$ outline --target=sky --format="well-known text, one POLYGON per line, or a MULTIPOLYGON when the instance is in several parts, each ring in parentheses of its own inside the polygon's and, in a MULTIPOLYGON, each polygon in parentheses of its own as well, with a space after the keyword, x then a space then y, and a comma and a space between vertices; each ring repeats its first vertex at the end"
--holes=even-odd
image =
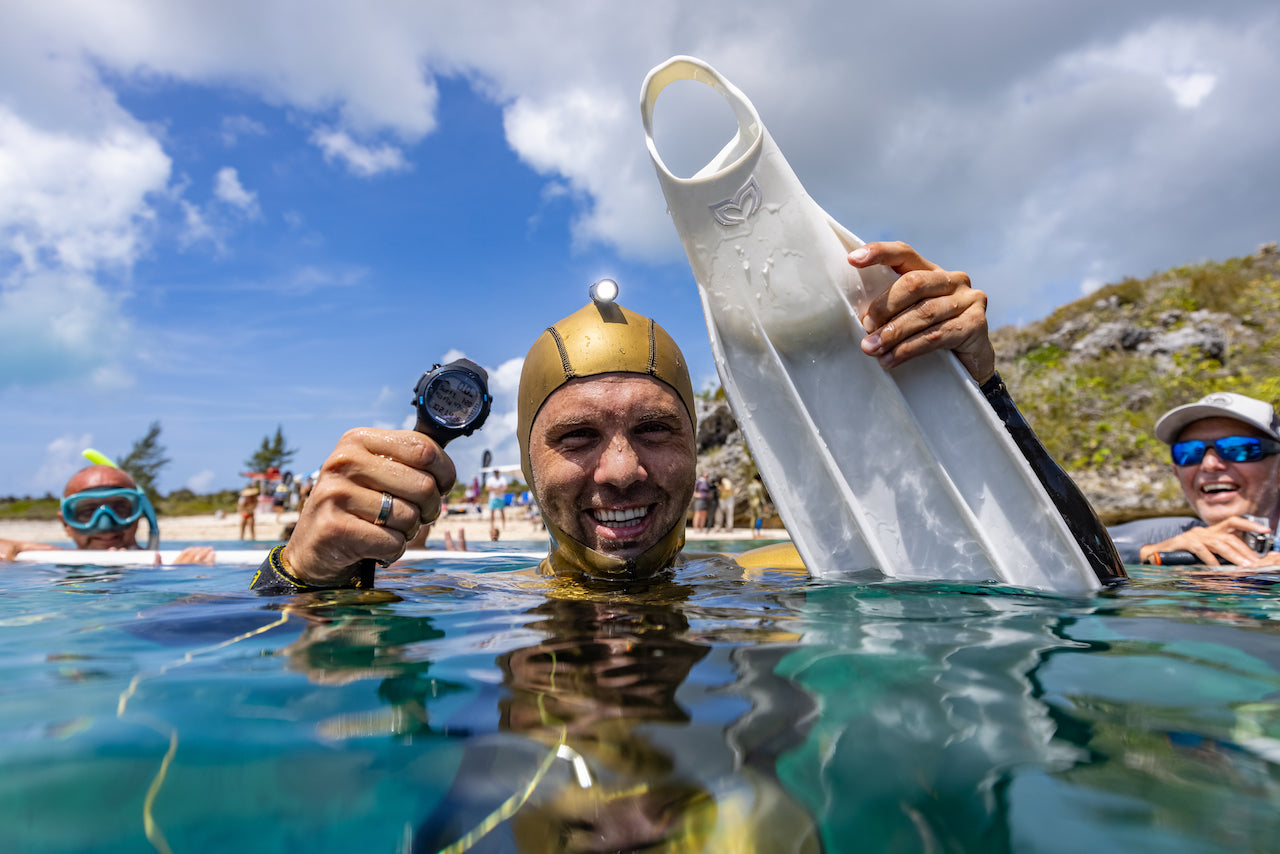
MULTIPOLYGON (((347 428, 406 426, 412 386, 431 365, 464 355, 488 368, 495 402, 486 428, 449 446, 462 479, 474 476, 484 449, 499 463, 517 463, 514 396, 523 353, 544 328, 585 304, 590 283, 607 275, 621 283, 620 303, 658 319, 684 347, 699 390, 717 382, 696 289, 648 157, 639 115, 639 87, 649 69, 678 53, 701 57, 747 94, 811 196, 862 239, 905 239, 944 267, 966 270, 989 297, 992 326, 1032 321, 1102 285, 1182 264, 1245 255, 1280 237, 1280 11, 1273 2, 1036 2, 919 0, 874 6, 837 0, 610 3, 248 0, 185 4, 156 0, 43 0, 0 7, 0 496, 58 494, 89 446, 119 458, 158 420, 168 458, 159 490, 239 488, 246 458, 279 426, 296 453, 294 472, 317 469, 347 428)), ((707 86, 671 85, 656 107, 658 142, 667 164, 690 175, 733 133, 728 108, 707 86)))

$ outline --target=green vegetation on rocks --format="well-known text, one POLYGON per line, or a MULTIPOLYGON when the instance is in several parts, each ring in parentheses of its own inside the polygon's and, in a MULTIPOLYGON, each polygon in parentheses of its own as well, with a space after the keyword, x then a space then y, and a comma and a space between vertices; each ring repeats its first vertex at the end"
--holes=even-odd
POLYGON ((1187 510, 1167 463, 1167 447, 1151 433, 1156 419, 1168 409, 1191 402, 1213 391, 1231 391, 1280 404, 1280 255, 1270 243, 1251 256, 1172 269, 1141 280, 1127 279, 1062 307, 1043 320, 993 332, 1000 371, 1020 407, 1052 455, 1076 478, 1106 521, 1187 510))

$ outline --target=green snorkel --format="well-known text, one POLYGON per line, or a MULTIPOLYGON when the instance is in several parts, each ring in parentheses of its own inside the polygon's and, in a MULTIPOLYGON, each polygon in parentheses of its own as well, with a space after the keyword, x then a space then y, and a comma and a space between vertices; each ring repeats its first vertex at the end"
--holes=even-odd
MULTIPOLYGON (((159 550, 160 538, 156 514, 153 506, 144 491, 141 495, 141 507, 143 515, 149 526, 149 531, 146 550, 159 550)), ((99 465, 103 465, 118 469, 120 468, 113 460, 95 449, 87 448, 82 451, 82 455, 92 463, 99 465)))

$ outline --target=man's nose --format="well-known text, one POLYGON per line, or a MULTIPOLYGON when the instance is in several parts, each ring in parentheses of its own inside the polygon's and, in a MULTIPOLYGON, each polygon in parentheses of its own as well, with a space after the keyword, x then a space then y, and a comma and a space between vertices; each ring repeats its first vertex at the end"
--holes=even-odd
POLYGON ((635 448, 625 435, 616 435, 611 437, 597 464, 595 479, 597 483, 606 483, 620 487, 625 487, 645 477, 645 472, 635 448))
POLYGON ((1204 457, 1201 463, 1201 468, 1215 471, 1219 471, 1225 469, 1226 465, 1217 452, 1215 447, 1211 445, 1206 449, 1204 457))

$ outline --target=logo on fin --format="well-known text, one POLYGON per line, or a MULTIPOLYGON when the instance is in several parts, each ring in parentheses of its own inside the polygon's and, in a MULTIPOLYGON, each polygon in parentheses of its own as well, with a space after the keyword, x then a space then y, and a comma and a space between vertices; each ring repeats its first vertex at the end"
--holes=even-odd
POLYGON ((753 175, 737 192, 733 197, 710 206, 713 215, 717 222, 724 226, 742 224, 759 210, 761 203, 761 192, 753 175))

